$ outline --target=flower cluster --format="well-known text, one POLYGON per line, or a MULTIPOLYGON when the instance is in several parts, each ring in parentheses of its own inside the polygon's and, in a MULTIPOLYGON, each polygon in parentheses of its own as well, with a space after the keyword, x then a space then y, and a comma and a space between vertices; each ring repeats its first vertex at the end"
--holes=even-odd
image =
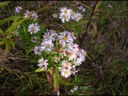
POLYGON ((85 60, 86 52, 82 49, 80 49, 78 45, 74 43, 75 38, 76 39, 73 33, 68 31, 61 32, 58 34, 56 34, 58 33, 52 30, 47 30, 47 34, 46 32, 43 36, 43 40, 40 44, 39 46, 35 46, 34 49, 34 53, 37 55, 41 55, 43 52, 47 53, 47 57, 45 57, 45 59, 47 58, 47 60, 44 60, 43 58, 39 59, 39 63, 38 65, 42 70, 46 70, 48 65, 50 64, 48 64, 49 60, 48 62, 48 57, 52 54, 53 58, 54 59, 52 59, 55 64, 54 66, 56 66, 60 72, 61 76, 65 78, 68 78, 71 74, 75 75, 78 70, 77 71, 76 66, 78 66, 85 60))
MULTIPOLYGON (((24 19, 25 18, 29 18, 31 21, 30 20, 31 24, 27 26, 29 27, 25 29, 27 29, 27 30, 30 34, 31 36, 32 34, 31 38, 31 42, 37 42, 37 34, 40 30, 40 27, 36 21, 38 18, 38 16, 36 12, 35 11, 31 11, 25 10, 27 11, 23 14, 22 14, 24 19), (32 21, 32 19, 33 19, 33 20, 32 21), (34 22, 33 23, 33 21, 34 21, 34 22)), ((23 8, 21 6, 17 6, 16 8, 15 6, 15 13, 19 13, 23 13, 23 8)), ((20 29, 20 25, 16 28, 19 29, 20 29)), ((37 49, 36 47, 35 49, 37 49)), ((13 31, 13 33, 14 33, 14 32, 13 31)), ((17 31, 17 33, 18 33, 18 32, 17 31)))
POLYGON ((63 8, 61 8, 60 11, 59 17, 64 24, 65 21, 68 22, 70 21, 70 19, 74 20, 78 22, 79 20, 83 18, 81 14, 77 12, 77 13, 72 10, 73 9, 68 9, 65 7, 63 8))
POLYGON ((46 70, 47 68, 48 63, 46 62, 49 60, 45 60, 43 58, 39 59, 37 67, 38 66, 42 68, 42 70, 46 70))
MULTIPOLYGON (((35 21, 38 17, 37 13, 34 11, 25 10, 27 11, 24 13, 24 18, 26 18, 35 19, 35 21)), ((17 6, 16 8, 15 6, 15 13, 22 13, 23 8, 21 6, 17 6)))

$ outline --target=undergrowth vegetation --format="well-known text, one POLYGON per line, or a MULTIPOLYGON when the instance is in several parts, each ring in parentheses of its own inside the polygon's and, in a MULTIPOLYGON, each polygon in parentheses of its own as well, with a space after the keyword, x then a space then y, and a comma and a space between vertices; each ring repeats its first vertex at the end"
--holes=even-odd
POLYGON ((0 2, 0 95, 5 96, 11 95, 18 96, 31 96, 56 95, 128 95, 128 31, 128 2, 126 1, 28 1, 18 1, 14 2, 12 1, 10 2, 0 2), (56 35, 59 38, 52 38, 56 35), (69 16, 68 12, 72 13, 69 16), (65 8, 67 12, 65 14, 65 8), (48 39, 46 35, 49 35, 48 39), (50 42, 49 39, 53 39, 50 42), (73 43, 75 45, 72 47, 73 43), (58 54, 58 52, 62 54, 58 54), (81 57, 78 59, 76 58, 81 57))

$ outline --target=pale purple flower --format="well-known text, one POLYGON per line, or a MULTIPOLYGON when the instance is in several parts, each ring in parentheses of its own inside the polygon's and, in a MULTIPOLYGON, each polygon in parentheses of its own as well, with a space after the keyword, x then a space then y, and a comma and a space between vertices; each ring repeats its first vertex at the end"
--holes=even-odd
POLYGON ((23 8, 21 6, 17 6, 16 8, 15 6, 15 13, 20 13, 21 12, 23 8))
POLYGON ((27 10, 25 14, 24 12, 24 17, 27 18, 32 18, 30 19, 34 18, 32 19, 37 19, 38 17, 37 13, 33 11, 29 11, 27 10))
POLYGON ((78 9, 82 11, 83 12, 87 11, 85 10, 87 9, 83 8, 83 6, 78 6, 78 9))
POLYGON ((44 51, 52 51, 52 50, 54 46, 54 45, 51 40, 47 41, 43 41, 41 44, 41 49, 44 51))
POLYGON ((80 13, 76 13, 75 15, 75 19, 77 22, 81 19, 83 18, 81 14, 80 13))
POLYGON ((40 58, 42 59, 39 59, 37 66, 39 66, 42 70, 46 70, 48 65, 48 62, 47 64, 48 60, 44 60, 44 58, 40 58))
POLYGON ((52 16, 54 17, 52 18, 57 18, 58 17, 56 13, 55 12, 52 16))
POLYGON ((40 47, 39 46, 35 46, 33 50, 36 55, 40 55, 42 51, 40 47))
POLYGON ((62 76, 66 78, 67 78, 71 75, 71 71, 69 70, 65 70, 65 68, 62 72, 61 70, 61 76, 62 76))
POLYGON ((30 32, 30 34, 35 34, 39 32, 40 28, 41 27, 36 24, 38 23, 33 23, 29 25, 28 28, 28 32, 30 32))
POLYGON ((74 91, 78 90, 78 86, 74 86, 73 90, 74 88, 74 91))
POLYGON ((63 23, 66 21, 67 22, 69 22, 70 18, 70 15, 60 14, 59 18, 60 18, 63 23))

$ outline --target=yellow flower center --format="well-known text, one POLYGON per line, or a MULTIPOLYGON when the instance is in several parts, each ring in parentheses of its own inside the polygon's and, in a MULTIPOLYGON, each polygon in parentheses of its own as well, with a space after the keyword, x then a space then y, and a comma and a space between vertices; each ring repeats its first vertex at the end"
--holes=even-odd
POLYGON ((73 10, 72 12, 71 10, 71 16, 75 15, 74 14, 73 10))
POLYGON ((67 10, 64 10, 64 13, 67 14, 67 10))
POLYGON ((46 44, 46 48, 49 48, 50 47, 49 44, 46 44))
POLYGON ((46 35, 46 38, 49 39, 49 35, 46 35))
POLYGON ((42 61, 41 64, 44 64, 44 61, 42 61))
POLYGON ((63 18, 66 19, 67 18, 64 14, 63 18))
POLYGON ((66 62, 66 66, 70 66, 70 63, 66 62))
POLYGON ((65 71, 64 70, 64 74, 67 74, 69 72, 65 71))
POLYGON ((33 31, 36 29, 33 27, 30 29, 33 31))
POLYGON ((65 42, 68 38, 67 37, 63 37, 63 39, 65 42))

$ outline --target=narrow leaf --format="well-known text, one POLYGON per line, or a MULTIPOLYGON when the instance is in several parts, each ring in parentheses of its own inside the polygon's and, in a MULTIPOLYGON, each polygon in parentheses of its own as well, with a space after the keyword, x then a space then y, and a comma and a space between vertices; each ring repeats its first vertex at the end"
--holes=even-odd
POLYGON ((7 34, 8 32, 11 33, 15 28, 29 18, 25 18, 21 20, 16 23, 14 23, 6 30, 7 34))
POLYGON ((0 46, 4 45, 4 41, 0 41, 0 46))
POLYGON ((22 18, 19 16, 12 16, 7 18, 6 18, 2 20, 0 20, 0 25, 4 24, 9 21, 13 21, 17 18, 22 18))
POLYGON ((96 5, 95 11, 100 7, 103 2, 104 1, 98 1, 98 3, 96 5))
POLYGON ((2 2, 0 3, 0 7, 6 6, 11 2, 9 1, 5 1, 7 2, 2 2))
POLYGON ((42 68, 39 68, 34 71, 36 72, 42 72, 43 71, 42 68))
POLYGON ((76 85, 67 81, 65 81, 60 78, 59 79, 59 83, 63 85, 69 86, 70 85, 76 85))

